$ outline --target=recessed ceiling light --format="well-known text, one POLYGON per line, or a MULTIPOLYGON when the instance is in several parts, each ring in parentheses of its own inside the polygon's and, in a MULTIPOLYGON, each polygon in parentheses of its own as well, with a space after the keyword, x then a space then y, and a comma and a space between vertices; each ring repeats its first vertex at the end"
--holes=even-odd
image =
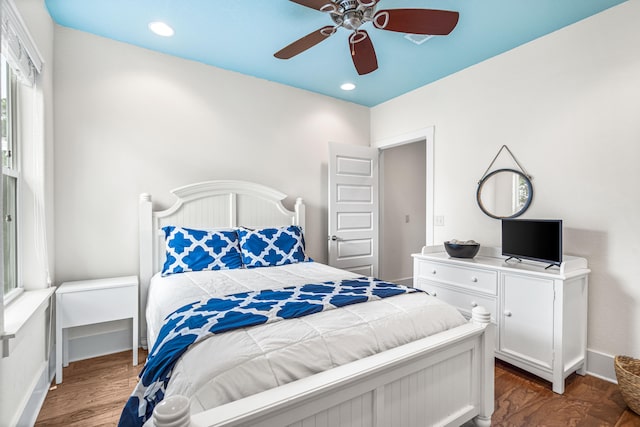
POLYGON ((149 22, 148 26, 151 31, 160 36, 169 37, 174 35, 174 31, 172 27, 165 23, 160 21, 149 22))
POLYGON ((355 84, 351 83, 345 83, 340 86, 341 90, 350 91, 356 88, 355 84))

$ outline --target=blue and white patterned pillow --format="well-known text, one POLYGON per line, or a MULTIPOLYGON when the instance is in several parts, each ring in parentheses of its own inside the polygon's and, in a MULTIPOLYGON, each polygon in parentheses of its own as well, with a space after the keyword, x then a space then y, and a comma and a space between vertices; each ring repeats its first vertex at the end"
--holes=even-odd
POLYGON ((309 260, 305 253, 305 246, 303 234, 301 228, 297 226, 287 226, 289 227, 269 228, 265 228, 253 230, 241 228, 237 230, 239 238, 243 265, 249 268, 257 267, 275 266, 307 261, 309 260))
POLYGON ((171 274, 192 271, 234 269, 243 267, 238 242, 238 236, 235 230, 213 231, 198 230, 173 226, 167 226, 163 228, 165 235, 166 259, 162 271, 163 276, 171 274))

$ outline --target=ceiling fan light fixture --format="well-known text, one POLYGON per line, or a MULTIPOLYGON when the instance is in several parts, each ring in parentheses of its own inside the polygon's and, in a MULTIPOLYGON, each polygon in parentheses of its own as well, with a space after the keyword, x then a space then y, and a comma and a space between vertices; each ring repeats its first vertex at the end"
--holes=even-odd
POLYGON ((346 91, 350 91, 355 89, 356 87, 356 85, 352 83, 348 82, 347 83, 343 83, 340 87, 342 90, 346 91))
POLYGON ((362 13, 358 10, 349 10, 343 14, 342 19, 342 26, 347 29, 354 30, 358 29, 363 23, 363 17, 362 13))
POLYGON ((153 21, 148 24, 148 28, 154 33, 161 36, 165 37, 169 37, 174 36, 175 32, 173 28, 167 24, 161 21, 153 21))

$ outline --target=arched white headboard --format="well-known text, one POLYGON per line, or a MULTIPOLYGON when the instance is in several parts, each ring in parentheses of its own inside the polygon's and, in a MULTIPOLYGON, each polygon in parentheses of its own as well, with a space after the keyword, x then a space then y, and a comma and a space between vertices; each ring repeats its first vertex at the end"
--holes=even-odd
POLYGON ((159 271, 164 259, 164 237, 161 230, 163 226, 172 225, 198 229, 229 228, 242 226, 253 228, 275 226, 298 225, 305 229, 305 207, 301 198, 297 198, 293 211, 286 209, 282 202, 288 195, 260 184, 243 181, 227 180, 218 180, 197 183, 181 187, 170 191, 178 199, 169 209, 158 211, 153 210, 151 195, 146 193, 140 194, 139 209, 139 268, 140 290, 140 329, 141 344, 146 348, 146 321, 145 316, 148 288, 151 277, 159 271))

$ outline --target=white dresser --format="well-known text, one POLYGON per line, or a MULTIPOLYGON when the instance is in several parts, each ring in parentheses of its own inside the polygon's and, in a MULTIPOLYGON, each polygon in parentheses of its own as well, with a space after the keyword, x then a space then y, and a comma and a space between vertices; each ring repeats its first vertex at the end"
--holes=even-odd
POLYGON ((552 382, 554 392, 563 394, 565 378, 573 372, 583 375, 586 371, 587 309, 589 271, 586 259, 564 255, 562 266, 545 269, 546 265, 538 262, 511 260, 507 263, 498 248, 481 248, 480 253, 473 259, 450 258, 442 246, 423 247, 422 253, 414 255, 414 286, 423 290, 457 307, 468 318, 472 308, 479 304, 485 307, 492 313, 492 321, 497 325, 496 344, 496 357, 552 382))

